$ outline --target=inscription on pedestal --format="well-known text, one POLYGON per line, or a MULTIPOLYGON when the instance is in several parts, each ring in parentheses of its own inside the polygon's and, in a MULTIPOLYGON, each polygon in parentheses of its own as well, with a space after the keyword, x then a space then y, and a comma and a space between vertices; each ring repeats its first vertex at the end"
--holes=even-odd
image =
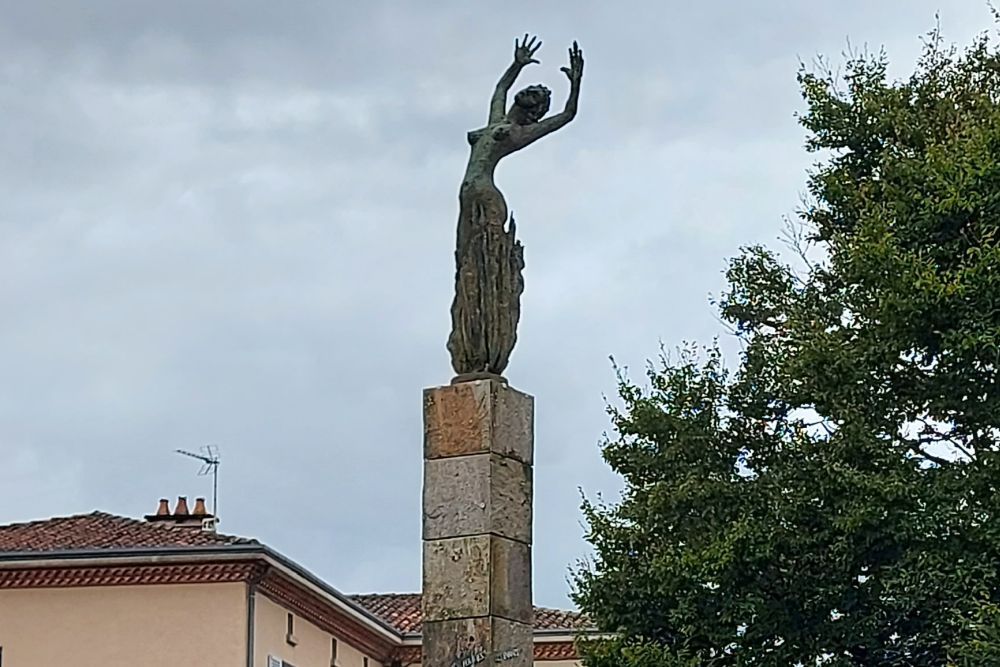
POLYGON ((532 647, 532 631, 530 625, 501 619, 484 618, 466 619, 425 623, 423 627, 423 665, 439 665, 443 667, 455 667, 482 664, 493 664, 502 663, 509 667, 531 667, 534 658, 525 647, 532 647))

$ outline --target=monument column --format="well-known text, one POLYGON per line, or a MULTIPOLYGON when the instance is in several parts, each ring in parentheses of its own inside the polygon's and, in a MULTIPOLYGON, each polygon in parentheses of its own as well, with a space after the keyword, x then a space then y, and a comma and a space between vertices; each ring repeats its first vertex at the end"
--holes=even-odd
POLYGON ((455 263, 455 296, 451 307, 452 329, 447 345, 456 377, 451 384, 424 391, 423 576, 423 667, 471 667, 480 663, 522 667, 533 665, 533 612, 531 578, 533 432, 534 398, 509 387, 502 375, 517 339, 524 258, 513 217, 492 176, 500 160, 569 124, 576 116, 584 63, 582 52, 575 41, 568 51, 569 64, 561 69, 569 81, 569 93, 563 111, 548 117, 552 92, 543 85, 531 85, 517 93, 508 109, 507 94, 524 68, 539 62, 535 56, 542 42, 527 36, 515 41, 513 60, 498 81, 490 99, 487 125, 466 134, 471 153, 460 189, 455 263))
POLYGON ((423 667, 469 667, 481 663, 529 667, 533 662, 533 611, 531 583, 533 422, 533 397, 513 389, 500 379, 480 379, 429 389, 424 391, 423 594, 423 667))

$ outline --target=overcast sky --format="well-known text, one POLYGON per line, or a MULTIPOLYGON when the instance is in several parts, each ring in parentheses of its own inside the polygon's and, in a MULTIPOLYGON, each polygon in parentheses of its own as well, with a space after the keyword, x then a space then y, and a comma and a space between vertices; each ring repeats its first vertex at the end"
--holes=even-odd
POLYGON ((510 61, 514 36, 537 31, 545 44, 519 84, 543 82, 554 89, 554 110, 564 101, 566 46, 578 38, 586 59, 580 114, 570 126, 502 163, 497 179, 517 217, 527 263, 519 342, 507 374, 513 385, 536 396, 535 599, 540 605, 568 606, 567 568, 585 553, 578 492, 615 494, 619 484, 600 459, 598 444, 608 426, 603 396, 615 394, 609 354, 637 371, 659 348, 725 334, 708 299, 722 289, 724 261, 750 242, 773 242, 797 206, 810 162, 794 114, 801 106, 795 79, 799 62, 824 53, 837 61, 847 44, 885 45, 899 75, 908 72, 939 6, 945 37, 963 44, 992 24, 985 0, 759 0, 755 2, 472 2, 288 1, 0 0, 0 523, 101 510, 132 516, 152 512, 159 497, 211 495, 211 483, 172 450, 215 443, 221 451, 221 531, 257 537, 347 592, 412 592, 420 586, 421 390, 452 378, 447 352, 458 188, 467 155, 465 132, 484 123, 493 83, 510 61))

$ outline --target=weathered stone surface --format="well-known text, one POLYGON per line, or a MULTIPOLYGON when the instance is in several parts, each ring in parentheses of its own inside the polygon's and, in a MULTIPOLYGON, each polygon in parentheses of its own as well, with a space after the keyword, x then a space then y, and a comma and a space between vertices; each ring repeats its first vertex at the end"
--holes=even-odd
POLYGON ((473 618, 426 622, 422 623, 422 642, 423 650, 422 665, 427 666, 433 665, 441 667, 460 667, 467 662, 471 664, 486 663, 486 658, 492 647, 492 623, 488 616, 473 618))
POLYGON ((531 550, 528 544, 493 535, 490 542, 490 614, 514 621, 531 624, 533 617, 533 611, 531 589, 531 550))
POLYGON ((492 432, 491 425, 492 381, 477 381, 426 389, 424 393, 424 458, 429 460, 446 457, 489 452, 492 432))
POLYGON ((486 378, 426 390, 424 395, 425 447, 423 506, 424 565, 423 569, 424 667, 471 667, 480 663, 527 667, 532 664, 531 550, 532 524, 533 397, 509 388, 503 380, 486 378))
POLYGON ((531 467, 518 461, 494 454, 481 454, 427 461, 424 468, 424 494, 423 539, 449 538, 490 533, 529 543, 532 535, 532 490, 531 467))
POLYGON ((490 594, 491 542, 493 538, 487 535, 470 537, 425 541, 423 547, 423 612, 425 621, 448 620, 489 615, 490 610, 490 594))
POLYGON ((423 607, 425 621, 451 620, 472 617, 493 615, 524 623, 531 623, 533 614, 531 598, 531 547, 524 543, 493 535, 480 535, 453 539, 428 540, 424 542, 423 607))
POLYGON ((532 667, 533 640, 531 625, 498 618, 480 617, 445 621, 424 622, 422 630, 423 646, 422 666, 427 667, 471 667, 475 665, 503 665, 507 667, 532 667))
POLYGON ((491 454, 484 453, 470 456, 451 457, 426 461, 424 468, 424 481, 423 540, 458 537, 490 532, 491 494, 495 481, 491 471, 491 454))
POLYGON ((489 532, 528 544, 532 542, 532 470, 530 465, 494 454, 490 457, 489 500, 488 514, 489 532))
POLYGON ((494 383, 491 402, 492 430, 491 448, 493 452, 516 459, 529 464, 533 463, 534 400, 532 396, 500 383, 494 383))
POLYGON ((534 400, 532 396, 516 390, 497 380, 478 380, 424 390, 424 455, 426 460, 488 452, 493 452, 529 463, 533 463, 533 436, 534 400))
POLYGON ((523 623, 509 620, 502 618, 494 617, 492 625, 492 645, 493 665, 501 664, 505 667, 533 667, 533 622, 523 623))

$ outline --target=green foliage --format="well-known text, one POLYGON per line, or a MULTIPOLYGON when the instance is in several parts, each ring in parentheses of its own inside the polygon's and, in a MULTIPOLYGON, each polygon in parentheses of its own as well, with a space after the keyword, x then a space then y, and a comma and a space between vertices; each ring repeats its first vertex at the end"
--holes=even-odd
POLYGON ((800 73, 809 149, 824 157, 809 179, 810 204, 800 213, 803 234, 793 245, 803 266, 793 268, 768 248, 750 247, 730 263, 721 313, 745 344, 737 369, 727 373, 717 348, 691 349, 649 368, 645 384, 620 375, 621 406, 609 409, 616 435, 602 446, 604 459, 626 482, 621 502, 583 505, 595 557, 575 572, 577 603, 606 631, 619 633, 619 639, 582 645, 590 666, 765 665, 1000 665, 1000 189, 1000 56, 985 36, 962 53, 944 48, 935 32, 909 80, 889 82, 884 55, 850 58, 841 77, 826 71, 800 73))

